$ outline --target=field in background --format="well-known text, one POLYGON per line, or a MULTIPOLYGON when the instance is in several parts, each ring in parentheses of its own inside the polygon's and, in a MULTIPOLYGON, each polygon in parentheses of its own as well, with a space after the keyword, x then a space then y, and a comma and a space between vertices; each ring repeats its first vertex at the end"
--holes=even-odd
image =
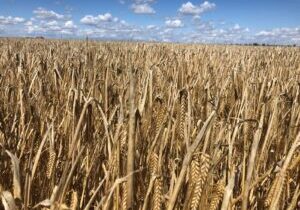
POLYGON ((0 43, 0 195, 4 209, 60 208, 65 209, 131 209, 135 210, 182 209, 244 209, 297 209, 300 192, 300 104, 300 48, 157 44, 100 42, 2 39, 0 43))

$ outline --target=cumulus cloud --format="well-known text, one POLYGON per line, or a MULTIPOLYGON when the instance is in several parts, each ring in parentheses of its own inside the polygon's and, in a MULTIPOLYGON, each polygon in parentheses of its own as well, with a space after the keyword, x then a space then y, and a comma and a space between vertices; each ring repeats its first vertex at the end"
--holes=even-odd
POLYGON ((187 31, 183 31, 181 35, 179 37, 179 41, 183 42, 202 43, 246 43, 253 42, 253 41, 249 32, 249 29, 244 27, 237 24, 233 25, 228 25, 224 26, 218 22, 208 21, 196 21, 198 22, 194 22, 194 29, 188 32, 187 31))
POLYGON ((45 22, 45 26, 49 26, 49 27, 53 26, 57 26, 58 24, 58 22, 54 20, 53 21, 45 22))
POLYGON ((71 19, 71 15, 65 15, 54 12, 55 11, 45 9, 45 8, 40 7, 33 11, 34 16, 24 23, 24 27, 23 31, 24 31, 29 35, 40 35, 52 37, 57 37, 63 35, 73 36, 76 37, 77 35, 77 27, 71 19))
POLYGON ((82 36, 87 36, 95 38, 116 39, 129 39, 133 33, 137 34, 141 31, 139 27, 135 27, 129 24, 124 20, 120 19, 117 17, 115 17, 109 13, 104 13, 106 14, 102 14, 95 16, 91 15, 87 15, 82 18, 81 18, 80 22, 86 26, 87 27, 79 29, 79 34, 82 36))
POLYGON ((66 15, 59 14, 51 10, 47 10, 41 7, 40 7, 33 11, 33 12, 36 16, 36 18, 43 20, 65 20, 70 18, 70 16, 66 15))
POLYGON ((201 16, 199 15, 195 15, 194 17, 193 15, 193 20, 196 21, 200 21, 201 20, 201 16))
POLYGON ((300 44, 300 28, 296 27, 297 28, 275 28, 271 30, 264 30, 260 31, 255 34, 255 38, 259 41, 258 42, 272 43, 295 44, 300 44))
POLYGON ((148 25, 146 28, 150 30, 155 29, 158 27, 155 25, 148 25))
POLYGON ((207 1, 206 1, 199 5, 195 5, 191 2, 187 2, 181 5, 181 6, 178 11, 183 14, 186 15, 199 15, 205 12, 212 10, 216 7, 216 5, 215 3, 211 3, 207 1))
POLYGON ((184 26, 184 25, 180 19, 174 19, 172 20, 166 20, 165 23, 166 26, 172 28, 179 28, 184 26))
POLYGON ((64 27, 67 29, 75 29, 78 27, 72 22, 74 21, 67 21, 66 23, 65 21, 64 27))
POLYGON ((14 25, 22 23, 26 22, 25 21, 25 19, 20 17, 14 17, 10 16, 4 17, 6 16, 0 16, 0 25, 14 25))
POLYGON ((87 35, 92 38, 96 38, 116 40, 136 40, 151 41, 174 42, 210 43, 244 43, 253 42, 249 33, 249 29, 237 24, 233 25, 220 26, 219 22, 205 21, 197 21, 192 26, 188 25, 188 30, 185 30, 183 22, 178 18, 172 18, 165 20, 164 25, 153 25, 153 24, 144 26, 136 25, 132 25, 126 22, 126 25, 119 22, 109 22, 109 24, 102 23, 101 25, 95 27, 91 25, 81 31, 82 37, 87 35))
POLYGON ((258 36, 265 37, 263 36, 272 37, 287 37, 300 36, 300 28, 274 28, 276 29, 268 30, 264 30, 257 33, 256 32, 256 36, 258 36))
POLYGON ((25 22, 24 25, 27 26, 32 26, 33 25, 33 21, 30 20, 30 21, 25 22))
POLYGON ((63 21, 49 20, 51 21, 42 20, 40 21, 29 21, 24 24, 25 26, 25 31, 29 34, 41 35, 50 36, 55 36, 68 35, 76 37, 78 35, 77 32, 77 25, 74 24, 73 21, 69 20, 64 22, 63 21))
POLYGON ((134 13, 139 14, 154 14, 157 12, 147 3, 143 3, 139 4, 133 3, 135 4, 132 4, 131 8, 134 13))
POLYGON ((127 40, 132 39, 136 40, 133 37, 138 34, 141 34, 142 31, 140 29, 136 29, 130 26, 118 26, 120 27, 116 27, 110 28, 112 27, 98 28, 88 28, 82 29, 79 33, 83 36, 88 36, 92 38, 112 39, 121 40, 127 40))
POLYGON ((236 32, 249 32, 249 28, 244 28, 239 25, 240 24, 235 24, 234 26, 229 28, 231 31, 236 32))
POLYGON ((239 24, 235 24, 233 28, 235 30, 239 30, 241 28, 239 24))
POLYGON ((94 16, 88 15, 82 18, 81 21, 87 27, 79 30, 79 34, 82 36, 88 36, 92 38, 96 38, 118 40, 132 40, 157 41, 190 42, 235 43, 241 41, 249 40, 248 35, 248 29, 237 24, 233 25, 221 25, 213 22, 203 21, 198 17, 196 22, 195 20, 192 25, 188 25, 184 28, 184 24, 180 18, 176 17, 166 19, 163 25, 154 25, 152 24, 144 26, 138 25, 132 25, 111 15, 94 16))
POLYGON ((261 31, 257 33, 256 32, 256 36, 260 37, 264 37, 273 36, 275 35, 275 33, 271 31, 267 31, 263 30, 264 31, 261 31))
POLYGON ((120 20, 116 17, 114 17, 109 13, 104 13, 106 14, 101 14, 97 16, 87 15, 83 17, 80 21, 82 23, 88 25, 92 25, 96 26, 104 22, 117 22, 120 20))
POLYGON ((0 16, 0 34, 3 35, 1 34, 8 36, 18 36, 22 31, 22 26, 26 21, 25 19, 21 17, 5 16, 0 16))

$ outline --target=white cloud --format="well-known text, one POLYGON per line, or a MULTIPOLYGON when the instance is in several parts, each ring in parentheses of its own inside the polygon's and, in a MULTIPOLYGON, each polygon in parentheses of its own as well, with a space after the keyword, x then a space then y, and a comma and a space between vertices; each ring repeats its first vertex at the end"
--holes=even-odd
POLYGON ((14 25, 25 22, 25 19, 20 17, 14 17, 10 16, 4 17, 6 16, 0 16, 0 25, 14 25))
POLYGON ((202 8, 203 12, 211 10, 215 8, 216 6, 216 4, 215 3, 211 3, 207 1, 206 1, 199 6, 202 8))
POLYGON ((239 24, 235 24, 233 28, 235 30, 239 30, 241 28, 239 24))
POLYGON ((33 21, 28 21, 23 24, 26 26, 32 26, 33 25, 33 21))
POLYGON ((134 13, 139 14, 154 14, 157 12, 147 3, 143 3, 141 4, 132 4, 131 9, 132 9, 134 13))
POLYGON ((54 20, 53 21, 45 22, 45 26, 51 27, 58 26, 58 22, 54 20))
POLYGON ((249 29, 241 26, 237 24, 233 25, 228 25, 224 26, 218 22, 206 21, 196 21, 198 22, 194 22, 194 30, 188 31, 190 32, 184 31, 179 37, 179 41, 183 42, 204 43, 252 43, 253 41, 251 38, 251 34, 249 33, 249 29))
POLYGON ((64 27, 67 29, 75 29, 78 27, 72 22, 74 21, 67 21, 66 23, 65 21, 64 27))
POLYGON ((70 18, 69 16, 65 15, 59 14, 51 10, 47 10, 41 7, 40 7, 33 11, 33 12, 36 16, 36 18, 43 20, 65 20, 70 18))
POLYGON ((119 40, 132 38, 133 34, 137 34, 142 32, 140 31, 142 31, 140 27, 136 27, 129 24, 126 21, 113 16, 109 13, 104 14, 96 16, 88 15, 85 16, 79 21, 83 24, 87 26, 87 27, 80 29, 79 30, 79 34, 82 36, 87 36, 87 35, 94 38, 113 39, 119 39, 119 40))
POLYGON ((296 44, 300 44, 300 28, 296 27, 297 28, 275 28, 271 30, 264 30, 260 31, 255 34, 255 38, 260 42, 273 43, 296 44))
POLYGON ((80 21, 82 23, 88 25, 99 25, 100 23, 107 22, 117 22, 119 19, 115 17, 114 17, 109 13, 104 13, 106 14, 101 14, 97 16, 87 15, 83 17, 80 21))
POLYGON ((180 19, 175 19, 173 20, 166 20, 165 23, 167 27, 174 28, 179 28, 184 26, 184 25, 180 19))
POLYGON ((256 32, 256 36, 274 36, 275 34, 275 33, 271 31, 267 31, 263 30, 264 31, 261 31, 257 33, 256 32))
POLYGON ((111 14, 110 13, 106 13, 103 15, 98 15, 99 20, 104 21, 111 21, 113 18, 111 14))
POLYGON ((125 20, 121 20, 120 23, 120 24, 124 25, 128 25, 128 24, 125 20))
POLYGON ((184 3, 179 9, 178 11, 183 14, 186 15, 199 15, 205 12, 212 10, 216 7, 216 5, 215 3, 211 3, 207 1, 205 1, 205 2, 199 5, 194 5, 193 3, 189 2, 184 3))
POLYGON ((230 30, 236 32, 241 32, 239 33, 244 32, 249 32, 250 31, 249 28, 246 28, 242 27, 238 24, 234 24, 234 26, 230 28, 230 30))
POLYGON ((201 16, 199 15, 195 15, 194 17, 193 15, 193 20, 196 21, 200 21, 201 20, 201 16))
POLYGON ((93 25, 97 23, 98 22, 98 18, 91 15, 87 15, 83 17, 80 21, 81 23, 89 25, 93 25))
POLYGON ((148 25, 146 28, 150 30, 152 29, 156 29, 158 27, 154 25, 148 25))
POLYGON ((25 28, 25 31, 29 34, 40 35, 53 37, 54 36, 58 36, 65 35, 72 36, 76 37, 78 35, 77 32, 78 32, 77 27, 73 22, 72 20, 64 21, 66 22, 54 20, 39 20, 41 21, 31 20, 33 21, 29 21, 24 24, 25 28))

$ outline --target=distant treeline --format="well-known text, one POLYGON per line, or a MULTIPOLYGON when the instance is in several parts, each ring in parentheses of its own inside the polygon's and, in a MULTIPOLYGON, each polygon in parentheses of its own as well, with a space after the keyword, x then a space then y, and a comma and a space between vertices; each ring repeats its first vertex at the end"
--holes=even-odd
POLYGON ((38 36, 34 37, 23 37, 26 39, 45 39, 45 37, 41 36, 38 36))
POLYGON ((242 44, 229 44, 232 45, 247 46, 264 46, 277 47, 275 46, 284 47, 297 47, 297 45, 295 44, 287 44, 289 45, 283 44, 275 44, 259 43, 246 43, 242 44))

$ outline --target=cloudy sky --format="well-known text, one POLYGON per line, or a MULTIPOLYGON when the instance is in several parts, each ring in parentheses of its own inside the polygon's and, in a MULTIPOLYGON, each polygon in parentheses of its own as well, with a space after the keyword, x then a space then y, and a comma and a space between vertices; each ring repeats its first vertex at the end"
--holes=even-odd
POLYGON ((53 38, 83 38, 87 36, 91 38, 115 40, 143 40, 173 42, 240 43, 248 43, 252 42, 280 44, 300 44, 300 0, 211 0, 207 1, 199 0, 174 0, 170 1, 164 0, 88 0, 84 1, 74 0, 0 0, 0 36, 43 36, 53 38))

